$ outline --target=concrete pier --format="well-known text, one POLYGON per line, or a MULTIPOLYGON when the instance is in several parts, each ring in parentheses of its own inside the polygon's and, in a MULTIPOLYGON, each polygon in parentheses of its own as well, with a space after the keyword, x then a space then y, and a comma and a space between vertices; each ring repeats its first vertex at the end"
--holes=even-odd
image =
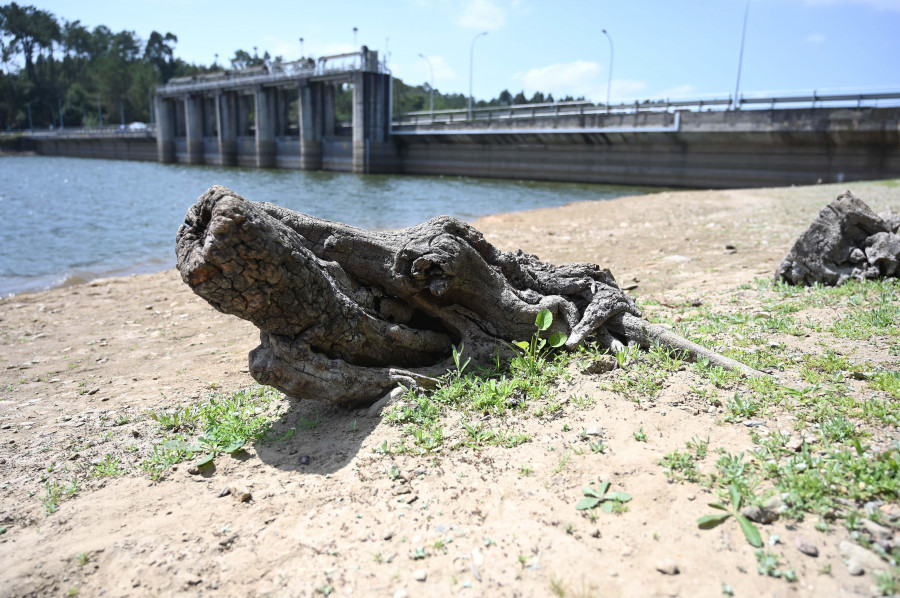
POLYGON ((186 95, 184 99, 186 138, 186 146, 187 160, 188 164, 204 164, 203 130, 202 115, 202 97, 194 95, 186 95))
POLYGON ((154 99, 157 127, 157 160, 162 163, 171 163, 175 161, 174 135, 174 121, 172 113, 172 103, 157 94, 154 99))
POLYGON ((219 92, 216 96, 216 110, 219 164, 225 166, 237 166, 237 125, 236 102, 235 94, 227 92, 219 92))

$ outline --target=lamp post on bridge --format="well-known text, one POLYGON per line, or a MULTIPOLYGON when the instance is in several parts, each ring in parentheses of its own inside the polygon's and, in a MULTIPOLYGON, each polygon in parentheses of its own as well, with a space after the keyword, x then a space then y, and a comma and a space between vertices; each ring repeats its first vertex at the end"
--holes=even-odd
POLYGON ((749 0, 745 3, 745 10, 742 29, 742 34, 739 55, 739 61, 737 73, 737 77, 734 97, 733 102, 733 107, 735 110, 739 109, 739 102, 738 97, 740 82, 746 32, 747 20, 749 9, 749 0))
POLYGON ((357 37, 358 29, 357 27, 353 27, 352 32, 353 30, 353 46, 355 50, 357 47, 357 37))
POLYGON ((609 42, 610 50, 610 55, 607 92, 607 97, 606 102, 607 112, 609 112, 610 102, 611 87, 613 68, 613 64, 614 52, 613 43, 611 37, 606 29, 602 29, 602 33, 606 36, 609 42))
POLYGON ((473 39, 470 49, 470 67, 469 88, 468 111, 468 120, 472 120, 473 86, 473 73, 474 51, 475 43, 477 39, 488 34, 488 32, 486 31, 476 35, 473 39))
POLYGON ((429 59, 421 53, 418 55, 428 64, 430 71, 430 109, 432 124, 434 120, 434 77, 433 68, 431 63, 429 59))
POLYGON ((301 54, 301 58, 303 58, 305 57, 303 49, 304 47, 304 39, 305 38, 301 37, 299 39, 301 54))

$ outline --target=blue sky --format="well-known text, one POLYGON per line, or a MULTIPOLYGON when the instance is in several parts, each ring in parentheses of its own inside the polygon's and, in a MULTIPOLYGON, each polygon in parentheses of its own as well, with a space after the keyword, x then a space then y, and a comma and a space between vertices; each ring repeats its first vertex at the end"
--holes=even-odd
MULTIPOLYGON (((389 65, 394 75, 413 85, 430 80, 429 67, 419 54, 427 56, 434 68, 435 86, 442 91, 468 94, 470 47, 476 34, 489 32, 475 42, 473 87, 475 98, 492 98, 504 89, 589 97, 596 101, 605 101, 610 62, 610 40, 600 32, 607 29, 614 51, 611 95, 614 100, 657 98, 728 96, 735 90, 745 0, 630 1, 528 0, 395 0, 333 1, 132 0, 114 3, 96 0, 19 0, 91 27, 104 23, 115 31, 129 28, 145 39, 152 30, 177 34, 176 54, 189 61, 210 64, 218 53, 220 64, 239 48, 251 51, 254 46, 289 60, 299 58, 301 36, 305 55, 317 56, 353 50, 353 27, 358 27, 358 43, 389 54, 389 65)), ((900 89, 900 0, 750 0, 740 91, 748 94, 783 91, 900 89)))

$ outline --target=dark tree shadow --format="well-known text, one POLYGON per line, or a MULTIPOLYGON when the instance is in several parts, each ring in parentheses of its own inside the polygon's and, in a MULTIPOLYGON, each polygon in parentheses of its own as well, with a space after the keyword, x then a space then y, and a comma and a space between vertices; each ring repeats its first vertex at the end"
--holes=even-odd
POLYGON ((254 443, 254 449, 261 460, 268 465, 286 471, 317 474, 333 473, 347 465, 358 452, 362 443, 381 421, 378 417, 371 418, 366 415, 366 409, 344 407, 325 402, 307 400, 293 402, 291 408, 272 425, 266 439, 254 443))

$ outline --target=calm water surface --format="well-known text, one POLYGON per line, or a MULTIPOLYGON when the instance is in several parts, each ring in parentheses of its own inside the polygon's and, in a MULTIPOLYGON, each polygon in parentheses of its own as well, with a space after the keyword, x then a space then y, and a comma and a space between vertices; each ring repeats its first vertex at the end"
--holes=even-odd
POLYGON ((212 184, 221 184, 254 201, 267 201, 308 214, 366 228, 379 229, 406 227, 443 213, 469 221, 484 215, 560 205, 581 200, 603 200, 647 191, 631 187, 452 178, 374 175, 171 165, 153 163, 49 157, 1 157, 0 166, 0 296, 85 281, 102 276, 159 271, 174 266, 175 235, 189 206, 212 184))

